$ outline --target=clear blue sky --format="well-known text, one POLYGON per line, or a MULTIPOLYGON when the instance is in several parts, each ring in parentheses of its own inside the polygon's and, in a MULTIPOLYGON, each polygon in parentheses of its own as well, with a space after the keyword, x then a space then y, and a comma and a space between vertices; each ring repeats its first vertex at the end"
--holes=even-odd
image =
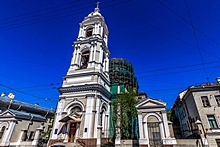
MULTIPOLYGON (((109 40, 108 45, 111 52, 110 58, 124 58, 128 60, 133 64, 140 88, 139 91, 144 91, 151 97, 162 100, 168 103, 168 108, 171 107, 179 92, 191 85, 195 85, 207 82, 206 77, 211 82, 215 82, 215 78, 219 76, 220 68, 220 1, 216 0, 211 1, 205 0, 178 0, 174 1, 168 0, 129 0, 114 1, 110 0, 100 0, 100 6, 101 14, 104 16, 109 29, 109 40)), ((70 63, 73 49, 71 45, 78 35, 79 25, 83 18, 93 11, 96 5, 96 1, 92 0, 5 0, 1 0, 0 11, 0 63, 1 67, 0 78, 0 92, 12 92, 16 94, 15 99, 33 103, 38 103, 42 106, 55 108, 59 93, 56 88, 60 87, 70 63)))

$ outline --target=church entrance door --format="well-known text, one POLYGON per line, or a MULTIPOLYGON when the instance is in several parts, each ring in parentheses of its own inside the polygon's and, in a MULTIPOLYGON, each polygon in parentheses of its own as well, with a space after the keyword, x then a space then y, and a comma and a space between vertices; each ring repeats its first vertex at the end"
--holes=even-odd
POLYGON ((68 137, 69 135, 68 142, 74 142, 76 131, 76 123, 71 123, 70 128, 69 134, 68 137))
POLYGON ((148 122, 147 125, 148 125, 148 129, 149 141, 150 147, 161 147, 163 146, 161 137, 160 133, 159 124, 158 122, 148 122))

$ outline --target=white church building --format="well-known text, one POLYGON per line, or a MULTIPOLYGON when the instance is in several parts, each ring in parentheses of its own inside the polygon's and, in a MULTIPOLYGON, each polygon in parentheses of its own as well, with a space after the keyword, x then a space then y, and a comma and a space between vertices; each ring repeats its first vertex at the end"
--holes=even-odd
POLYGON ((102 129, 109 127, 110 100, 111 94, 110 95, 109 69, 109 56, 110 52, 108 48, 108 29, 103 16, 99 13, 99 9, 97 6, 94 11, 87 16, 80 24, 80 27, 78 37, 73 44, 74 50, 70 66, 66 76, 64 78, 63 85, 59 90, 60 94, 57 106, 55 119, 50 141, 49 140, 49 145, 63 142, 70 145, 84 144, 88 146, 100 146, 101 142, 101 135, 108 138, 108 132, 102 133, 102 129))
MULTIPOLYGON (((73 146, 83 146, 98 147, 102 144, 104 139, 110 139, 110 133, 102 130, 109 130, 110 124, 110 107, 111 99, 109 73, 109 58, 110 52, 108 48, 108 28, 103 17, 100 13, 98 6, 97 6, 94 11, 87 16, 80 24, 80 27, 78 37, 73 44, 74 49, 72 59, 67 73, 63 80, 63 85, 59 90, 60 94, 57 106, 55 119, 48 146, 58 145, 73 146)), ((153 133, 154 137, 160 136, 158 142, 164 145, 171 145, 177 143, 170 133, 165 109, 166 104, 163 102, 147 98, 136 105, 138 111, 139 129, 139 145, 143 147, 151 146, 150 144, 152 140, 148 138, 153 134, 147 130, 151 126, 146 124, 150 121, 152 125, 157 125, 156 132, 153 133)), ((130 146, 122 143, 127 141, 125 141, 118 139, 119 144, 116 146, 130 146)))

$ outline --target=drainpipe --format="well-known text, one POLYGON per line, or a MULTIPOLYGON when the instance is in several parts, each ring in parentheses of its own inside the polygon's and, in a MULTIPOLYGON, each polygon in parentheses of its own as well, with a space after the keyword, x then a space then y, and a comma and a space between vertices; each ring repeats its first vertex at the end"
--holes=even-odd
POLYGON ((190 124, 191 132, 192 134, 193 132, 193 130, 192 127, 193 129, 192 124, 190 118, 191 118, 189 114, 188 108, 186 104, 185 105, 185 101, 183 104, 186 109, 187 114, 189 123, 190 124))
POLYGON ((11 98, 10 104, 9 104, 8 108, 9 110, 11 105, 13 101, 11 98))
POLYGON ((47 114, 48 116, 49 111, 48 110, 44 117, 46 118, 47 114))

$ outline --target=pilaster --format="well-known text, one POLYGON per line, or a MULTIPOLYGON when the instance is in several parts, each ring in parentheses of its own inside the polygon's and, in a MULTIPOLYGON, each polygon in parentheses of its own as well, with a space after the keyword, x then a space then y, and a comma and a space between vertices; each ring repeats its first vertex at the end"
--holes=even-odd
POLYGON ((170 138, 170 133, 168 125, 167 116, 165 109, 164 111, 161 111, 162 113, 163 122, 165 130, 165 136, 166 138, 170 138))
POLYGON ((56 112, 56 116, 54 120, 53 129, 51 133, 52 133, 51 138, 52 139, 57 139, 58 132, 59 130, 58 131, 60 124, 59 120, 62 118, 62 114, 64 102, 64 99, 61 99, 58 103, 56 112))
MULTIPOLYGON (((101 101, 97 96, 96 105, 96 109, 95 107, 96 113, 95 114, 95 118, 94 123, 95 121, 94 125, 94 128, 99 128, 97 127, 101 125, 100 118, 100 105, 101 101)), ((97 131, 99 130, 95 129, 94 132, 94 136, 95 138, 98 137, 98 132, 97 131)))
POLYGON ((32 145, 37 145, 40 137, 41 131, 43 130, 43 126, 41 126, 41 127, 36 129, 34 139, 32 142, 32 145))
POLYGON ((8 128, 6 129, 2 138, 2 140, 0 144, 0 146, 9 146, 10 142, 10 139, 14 129, 16 122, 15 121, 11 121, 8 128))
POLYGON ((67 124, 67 128, 66 132, 67 132, 64 137, 64 142, 68 142, 68 136, 70 129, 71 122, 68 121, 67 124))
POLYGON ((142 116, 142 112, 138 112, 138 121, 139 131, 140 135, 139 133, 140 137, 138 138, 143 139, 144 138, 143 129, 143 123, 142 116))

